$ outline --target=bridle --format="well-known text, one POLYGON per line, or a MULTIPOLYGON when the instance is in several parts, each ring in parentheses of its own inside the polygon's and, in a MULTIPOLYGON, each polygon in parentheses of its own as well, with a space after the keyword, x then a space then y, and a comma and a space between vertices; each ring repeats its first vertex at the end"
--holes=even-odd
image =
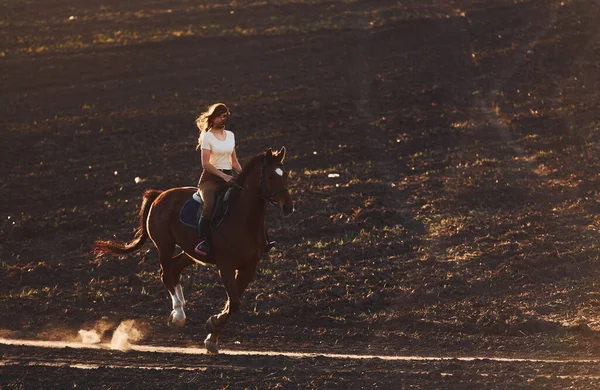
MULTIPOLYGON (((268 191, 264 177, 265 168, 267 167, 266 160, 266 156, 262 159, 261 168, 261 175, 259 181, 259 187, 263 192, 264 196, 258 194, 256 195, 260 197, 272 205, 277 206, 277 204, 274 199, 279 193, 288 191, 288 187, 284 186, 281 188, 276 190, 271 193, 268 191)), ((278 163, 277 167, 283 168, 283 163, 278 163)))
MULTIPOLYGON (((274 199, 279 193, 283 192, 288 191, 288 187, 284 186, 271 193, 270 194, 266 186, 266 182, 264 179, 264 173, 267 166, 266 161, 266 155, 261 162, 261 173, 259 181, 259 187, 263 194, 256 194, 256 195, 270 204, 274 206, 279 206, 274 199)), ((230 184, 242 190, 248 189, 235 183, 230 184)), ((280 163, 276 166, 283 168, 283 164, 280 163)))
MULTIPOLYGON (((266 183, 264 179, 265 175, 265 168, 267 167, 266 160, 266 156, 264 156, 261 162, 261 173, 259 181, 259 189, 263 194, 258 193, 254 194, 268 203, 278 208, 278 204, 275 202, 274 197, 280 193, 288 190, 287 185, 270 193, 267 188, 266 183)), ((241 191, 249 189, 234 182, 228 184, 243 190, 241 191)), ((211 227, 214 232, 225 241, 227 242, 227 239, 217 230, 211 227)), ((277 167, 283 168, 283 164, 278 162, 277 167)))

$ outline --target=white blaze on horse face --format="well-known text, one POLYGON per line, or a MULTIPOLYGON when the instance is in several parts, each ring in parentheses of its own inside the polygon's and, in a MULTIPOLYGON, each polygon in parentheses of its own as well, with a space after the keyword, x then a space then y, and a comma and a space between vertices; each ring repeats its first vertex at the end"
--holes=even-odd
POLYGON ((277 168, 276 170, 275 168, 275 173, 279 175, 279 176, 283 176, 283 170, 281 168, 277 168))

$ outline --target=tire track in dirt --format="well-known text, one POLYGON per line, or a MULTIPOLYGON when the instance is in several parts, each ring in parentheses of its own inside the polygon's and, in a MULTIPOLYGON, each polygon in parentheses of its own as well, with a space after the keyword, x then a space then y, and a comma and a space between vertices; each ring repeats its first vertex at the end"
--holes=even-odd
POLYGON ((107 344, 85 344, 76 342, 6 339, 0 339, 0 345, 4 345, 0 358, 0 371, 18 376, 36 373, 49 376, 60 375, 77 378, 82 374, 91 383, 113 377, 151 377, 164 379, 166 375, 183 378, 179 375, 217 376, 224 378, 264 375, 262 380, 266 381, 277 378, 299 378, 329 375, 334 371, 340 378, 355 375, 357 371, 367 376, 366 382, 411 380, 420 381, 438 380, 453 386, 467 382, 483 384, 498 383, 530 383, 534 381, 584 382, 589 385, 598 383, 600 377, 597 373, 600 366, 600 359, 562 359, 467 356, 399 356, 285 352, 277 351, 244 351, 226 350, 218 355, 208 355, 203 348, 191 348, 132 345, 127 352, 116 351, 107 344))
MULTIPOLYGON (((242 356, 264 356, 298 358, 312 358, 319 357, 333 359, 350 359, 354 360, 377 359, 387 361, 458 361, 467 362, 480 361, 514 363, 524 362, 531 363, 541 363, 560 364, 575 363, 579 364, 596 363, 600 364, 600 359, 578 359, 524 358, 484 356, 430 356, 408 355, 370 355, 327 353, 320 353, 273 351, 259 351, 221 350, 219 355, 242 356)), ((104 350, 115 350, 108 344, 101 343, 97 344, 86 344, 79 342, 49 341, 0 338, 0 344, 5 345, 39 348, 58 349, 70 348, 75 349, 104 350)), ((204 348, 188 347, 172 347, 145 345, 135 345, 131 344, 126 351, 147 352, 165 354, 208 355, 204 348)))
MULTIPOLYGON (((505 145, 509 145, 519 156, 525 155, 525 151, 517 144, 508 127, 503 122, 494 99, 501 91, 503 87, 518 71, 526 61, 528 52, 534 49, 539 42, 545 37, 556 23, 558 19, 556 6, 549 5, 550 9, 551 7, 549 18, 544 25, 544 28, 537 32, 531 40, 524 43, 517 48, 512 56, 511 66, 504 68, 491 84, 487 91, 476 90, 472 93, 475 94, 474 103, 469 116, 477 121, 478 118, 483 122, 487 123, 505 145)), ((472 61, 475 74, 479 68, 476 57, 476 50, 473 41, 470 44, 470 54, 472 61)), ((465 19, 470 28, 473 28, 473 20, 466 14, 465 19)), ((529 167, 533 170, 533 166, 529 167)))
MULTIPOLYGON (((192 372, 207 371, 206 367, 159 366, 138 365, 100 364, 84 364, 62 361, 54 363, 45 361, 34 361, 24 362, 0 360, 0 367, 13 367, 17 366, 34 367, 48 367, 63 368, 66 366, 71 369, 90 370, 109 369, 151 371, 188 371, 192 372)), ((554 378, 564 380, 600 380, 600 375, 565 375, 535 374, 529 375, 519 374, 514 376, 526 379, 535 378, 545 378, 549 379, 554 378)), ((456 376, 457 373, 446 371, 430 370, 432 371, 416 369, 418 370, 395 370, 396 375, 426 376, 437 375, 444 377, 449 377, 456 376)), ((506 375, 483 372, 474 372, 468 374, 481 377, 502 379, 506 375)), ((237 366, 236 369, 241 369, 237 366)))
POLYGON ((59 360, 55 362, 32 360, 28 361, 23 359, 17 360, 12 360, 0 360, 0 367, 22 366, 31 367, 39 366, 40 367, 63 367, 67 366, 73 369, 89 370, 104 369, 122 369, 145 370, 170 371, 174 370, 181 371, 203 371, 207 369, 204 367, 193 367, 171 366, 165 366, 133 365, 115 364, 93 363, 86 364, 63 360, 59 360))
MULTIPOLYGON (((528 54, 534 50, 538 45, 551 34, 554 27, 559 21, 558 11, 562 2, 557 1, 547 7, 550 9, 548 18, 542 29, 536 33, 532 39, 522 44, 517 48, 512 56, 511 66, 504 68, 490 86, 487 91, 475 91, 476 95, 471 112, 471 117, 484 119, 496 133, 504 144, 510 145, 515 152, 521 156, 527 154, 514 139, 509 129, 503 122, 502 114, 495 100, 495 99, 501 92, 506 83, 516 74, 526 61, 528 54)), ((595 43, 600 36, 600 30, 598 30, 579 54, 582 55, 587 52, 591 45, 595 43)), ((474 71, 478 69, 473 42, 470 43, 470 53, 473 60, 474 71)), ((473 22, 466 13, 465 18, 469 26, 473 27, 473 22)), ((592 0, 596 5, 600 7, 600 0, 592 0)))

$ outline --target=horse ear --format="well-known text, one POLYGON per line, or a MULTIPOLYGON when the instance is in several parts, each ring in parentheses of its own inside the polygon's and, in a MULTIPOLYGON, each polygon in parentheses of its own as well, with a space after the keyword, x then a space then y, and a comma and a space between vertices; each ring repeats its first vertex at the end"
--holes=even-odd
POLYGON ((273 156, 272 151, 272 149, 270 148, 265 152, 265 156, 273 156))
POLYGON ((280 162, 284 162, 283 161, 285 158, 286 153, 286 149, 285 146, 282 146, 282 147, 279 152, 278 152, 276 156, 278 157, 280 162))

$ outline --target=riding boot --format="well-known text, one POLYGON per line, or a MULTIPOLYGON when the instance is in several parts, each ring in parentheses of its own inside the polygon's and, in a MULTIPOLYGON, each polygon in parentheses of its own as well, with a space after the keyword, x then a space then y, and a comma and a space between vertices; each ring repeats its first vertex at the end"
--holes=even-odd
POLYGON ((277 243, 276 241, 271 241, 268 235, 267 229, 265 227, 266 244, 265 248, 265 252, 267 253, 272 249, 276 247, 277 243))
POLYGON ((198 225, 198 230, 200 238, 199 244, 195 247, 194 251, 199 255, 204 256, 208 256, 210 252, 210 245, 209 241, 210 233, 210 218, 201 215, 198 225))

